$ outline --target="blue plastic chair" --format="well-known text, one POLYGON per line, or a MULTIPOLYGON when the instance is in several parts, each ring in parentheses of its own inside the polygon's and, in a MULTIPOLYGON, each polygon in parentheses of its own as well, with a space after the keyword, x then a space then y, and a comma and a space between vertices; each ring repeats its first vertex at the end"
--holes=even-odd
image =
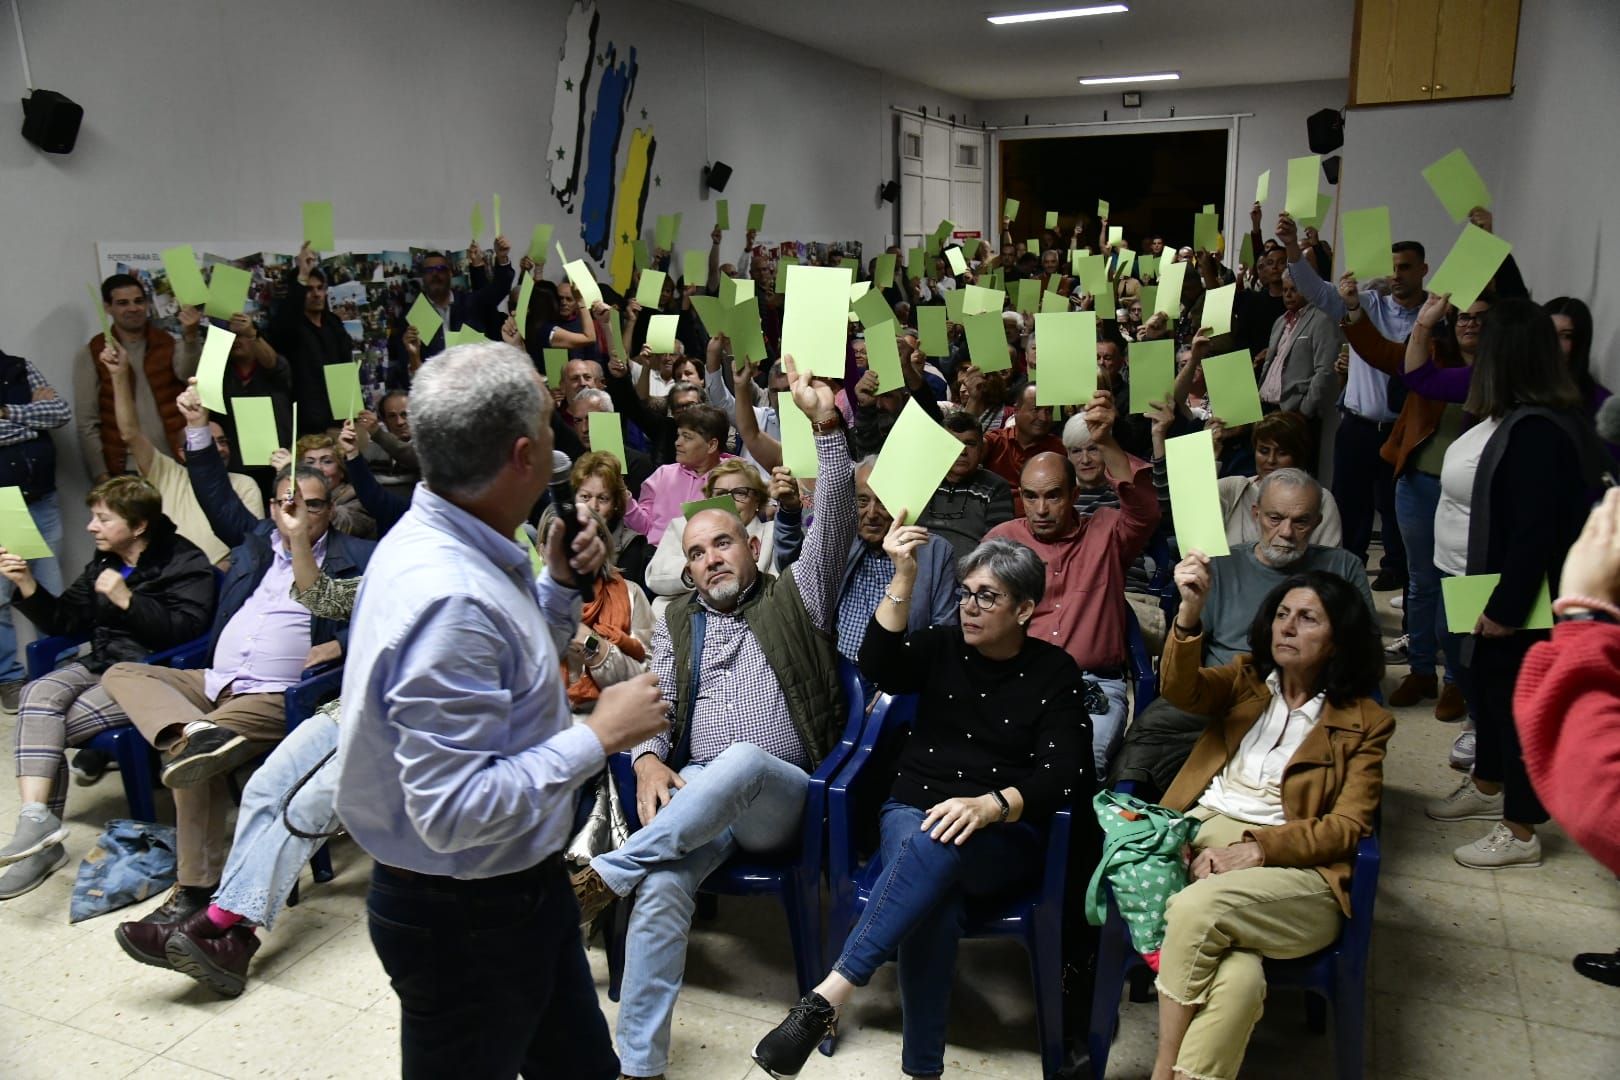
MULTIPOLYGON (((866 717, 866 703, 856 668, 840 659, 839 674, 847 709, 842 738, 811 776, 804 809, 800 845, 775 854, 738 853, 704 879, 701 890, 703 894, 735 896, 775 895, 786 911, 799 995, 807 993, 825 974, 820 888, 825 858, 827 785, 853 749, 866 717)), ((619 1001, 624 965, 624 946, 634 896, 619 899, 605 930, 610 1000, 619 1001)), ((628 753, 613 754, 607 763, 632 834, 641 828, 636 809, 636 779, 628 753)))
MULTIPOLYGON (((1345 920, 1339 938, 1330 946, 1310 956, 1291 960, 1265 959, 1264 966, 1269 986, 1301 989, 1307 992, 1307 1019, 1311 1031, 1319 1033, 1326 1029, 1326 1004, 1334 1007, 1334 1056, 1337 1080, 1361 1080, 1365 1072, 1364 1047, 1366 976, 1381 855, 1377 833, 1363 838, 1358 845, 1351 881, 1352 916, 1345 920)), ((1101 931, 1089 1045, 1093 1076, 1103 1080, 1113 1038, 1117 1032, 1120 995, 1130 970, 1145 964, 1131 946, 1128 931, 1109 892, 1108 919, 1101 931)))
POLYGON ((1177 560, 1172 550, 1167 529, 1161 526, 1153 535, 1144 551, 1145 555, 1154 561, 1156 571, 1150 578, 1149 589, 1158 597, 1160 609, 1165 613, 1167 627, 1173 621, 1180 604, 1180 594, 1173 581, 1173 570, 1177 560))
MULTIPOLYGON (((1035 994, 1037 1025, 1044 1075, 1052 1077, 1063 1064, 1062 981, 1062 921, 1070 843, 1071 811, 1066 808, 1054 813, 1049 828, 1042 882, 1027 895, 971 909, 964 938, 1010 937, 1019 940, 1028 953, 1035 994)), ((854 816, 857 810, 851 791, 884 738, 914 722, 917 702, 916 695, 880 696, 861 734, 860 741, 828 791, 828 871, 832 897, 831 928, 839 945, 849 936, 883 868, 875 854, 863 864, 857 846, 854 816)), ((836 1034, 821 1045, 823 1054, 831 1054, 836 1044, 836 1034)))

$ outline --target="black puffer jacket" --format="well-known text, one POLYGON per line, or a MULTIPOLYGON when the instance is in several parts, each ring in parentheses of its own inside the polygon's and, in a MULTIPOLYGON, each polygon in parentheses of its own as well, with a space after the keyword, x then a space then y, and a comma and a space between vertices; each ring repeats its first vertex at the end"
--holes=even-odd
POLYGON ((208 632, 215 611, 216 581, 214 570, 201 550, 176 532, 173 522, 161 513, 148 524, 149 544, 125 582, 133 594, 129 609, 121 610, 94 589, 101 572, 123 566, 120 557, 99 550, 78 578, 57 598, 41 587, 25 600, 18 591, 12 603, 46 635, 90 635, 93 650, 79 661, 98 675, 116 662, 143 661, 150 654, 194 640, 208 632))

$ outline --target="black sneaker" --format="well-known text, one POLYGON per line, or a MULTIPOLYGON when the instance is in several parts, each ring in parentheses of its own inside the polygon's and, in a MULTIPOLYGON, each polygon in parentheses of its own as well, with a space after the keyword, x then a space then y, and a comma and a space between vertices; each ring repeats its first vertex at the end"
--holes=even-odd
POLYGON ((762 1038, 753 1051, 752 1057, 756 1064, 773 1078, 795 1077, 819 1044, 836 1031, 836 1010, 820 995, 812 991, 791 1008, 784 1021, 762 1038))
POLYGON ((78 752, 69 764, 69 769, 78 785, 90 785, 96 783, 111 768, 116 768, 116 761, 109 755, 96 749, 83 749, 78 752))
POLYGON ((259 751, 245 736, 222 727, 211 725, 188 736, 162 768, 161 779, 163 784, 171 788, 181 788, 201 784, 217 776, 228 773, 256 757, 259 751))
POLYGON ((1372 581, 1371 590, 1377 592, 1404 590, 1408 583, 1408 575, 1388 567, 1383 567, 1372 581))

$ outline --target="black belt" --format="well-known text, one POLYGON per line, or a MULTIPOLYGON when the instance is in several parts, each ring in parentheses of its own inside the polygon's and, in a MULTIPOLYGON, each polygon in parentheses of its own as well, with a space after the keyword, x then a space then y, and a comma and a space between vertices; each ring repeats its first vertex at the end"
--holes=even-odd
POLYGON ((1386 433, 1393 428, 1395 421, 1376 421, 1357 413, 1345 407, 1341 406, 1339 410, 1342 418, 1357 421, 1363 424, 1374 426, 1380 433, 1386 433))
POLYGON ((380 863, 375 864, 376 872, 399 883, 442 891, 469 894, 485 894, 532 889, 554 874, 565 872, 562 852, 557 852, 531 867, 520 871, 491 877, 466 879, 424 873, 380 863))
POLYGON ((1098 668, 1086 669, 1082 674, 1093 679, 1100 679, 1118 681, 1126 681, 1130 677, 1126 668, 1121 666, 1112 668, 1098 668))

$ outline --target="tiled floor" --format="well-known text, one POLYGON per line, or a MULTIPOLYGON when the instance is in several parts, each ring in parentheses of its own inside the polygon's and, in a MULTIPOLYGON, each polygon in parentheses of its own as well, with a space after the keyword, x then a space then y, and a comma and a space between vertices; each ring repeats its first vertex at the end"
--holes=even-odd
MULTIPOLYGON (((1491 873, 1462 869, 1449 850, 1483 831, 1478 823, 1441 826, 1421 816, 1422 800, 1448 791, 1458 778, 1443 762, 1454 730, 1418 707, 1403 711, 1386 770, 1384 863, 1372 962, 1369 1072, 1383 1078, 1620 1078, 1620 992, 1582 979, 1568 967, 1571 953, 1620 946, 1620 886, 1553 827, 1542 833, 1548 859, 1542 868, 1491 873)), ((367 939, 362 912, 367 860, 349 844, 338 845, 336 882, 304 889, 307 897, 264 942, 247 995, 222 1002, 184 976, 138 965, 124 957, 111 936, 117 914, 74 926, 65 921, 73 868, 92 843, 96 823, 124 812, 116 776, 70 794, 71 863, 36 892, 0 905, 0 1078, 70 1077, 189 1080, 214 1076, 379 1078, 397 1074, 397 1006, 367 939)), ((747 1051, 791 1001, 792 979, 782 916, 768 901, 730 901, 692 936, 687 986, 675 1019, 672 1076, 725 1080, 751 1075, 747 1051)), ((948 1067, 953 1074, 1030 1078, 1039 1074, 1027 972, 1016 945, 971 942, 963 948, 954 1000, 948 1067)), ((849 1012, 837 1056, 811 1059, 805 1077, 899 1077, 899 1013, 892 971, 884 971, 849 1012)), ((1329 1076, 1327 1040, 1305 1031, 1301 999, 1279 992, 1254 1036, 1244 1075, 1259 1077, 1329 1076)), ((1152 1005, 1125 1005, 1109 1076, 1141 1079, 1149 1073, 1156 1022, 1152 1005)), ((18 806, 13 786, 0 784, 0 829, 10 829, 18 806)), ((602 952, 591 950, 609 1021, 602 952)), ((11 724, 0 724, 0 745, 10 745, 11 724)))

